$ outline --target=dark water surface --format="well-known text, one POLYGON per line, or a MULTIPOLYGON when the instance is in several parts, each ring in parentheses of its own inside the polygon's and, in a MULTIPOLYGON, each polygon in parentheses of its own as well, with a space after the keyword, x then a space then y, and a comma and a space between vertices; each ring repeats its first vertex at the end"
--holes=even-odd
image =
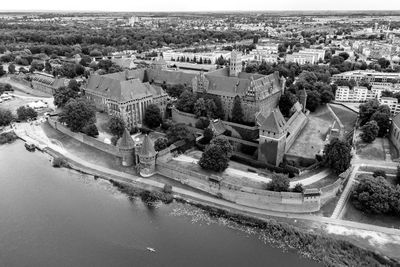
POLYGON ((48 155, 38 152, 31 153, 26 151, 21 140, 12 144, 0 146, 0 266, 320 266, 316 263, 301 257, 293 251, 286 252, 265 242, 263 235, 253 229, 240 226, 222 219, 211 218, 199 209, 179 203, 149 207, 138 200, 130 200, 105 181, 93 179, 70 170, 51 168, 48 155), (145 247, 153 247, 158 251, 154 253, 147 251, 145 247))

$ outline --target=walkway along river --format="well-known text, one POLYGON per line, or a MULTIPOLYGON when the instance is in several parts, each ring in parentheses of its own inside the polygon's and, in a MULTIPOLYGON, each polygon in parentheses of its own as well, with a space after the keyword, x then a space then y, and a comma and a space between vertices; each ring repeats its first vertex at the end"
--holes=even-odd
POLYGON ((301 257, 294 251, 286 252, 263 241, 262 234, 253 229, 234 224, 225 220, 210 218, 199 209, 183 204, 174 203, 169 205, 148 206, 139 199, 130 200, 105 181, 97 180, 70 170, 52 168, 47 155, 39 152, 31 153, 26 151, 21 140, 12 144, 0 146, 0 266, 320 266, 316 262, 301 257), (146 247, 156 248, 156 253, 149 252, 146 247))

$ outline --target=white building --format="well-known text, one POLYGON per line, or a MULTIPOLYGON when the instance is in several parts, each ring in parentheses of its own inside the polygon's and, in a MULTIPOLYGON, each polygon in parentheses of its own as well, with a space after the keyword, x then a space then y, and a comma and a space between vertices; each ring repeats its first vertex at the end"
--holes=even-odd
POLYGON ((392 116, 393 115, 398 115, 396 114, 400 113, 400 105, 397 98, 387 97, 382 97, 380 100, 380 104, 383 105, 388 105, 391 111, 392 116))
POLYGON ((375 97, 374 93, 372 91, 365 87, 359 87, 357 86, 352 89, 346 86, 341 86, 336 89, 335 99, 336 101, 345 102, 364 102, 370 99, 374 99, 375 97))
POLYGON ((193 61, 195 57, 197 62, 201 58, 204 63, 204 60, 210 60, 211 64, 215 64, 217 59, 221 57, 221 56, 225 59, 229 59, 232 52, 228 51, 211 52, 207 53, 191 53, 181 52, 169 51, 165 51, 164 53, 163 51, 163 56, 164 60, 169 61, 175 60, 176 61, 179 59, 185 58, 185 61, 188 57, 190 61, 193 61))
POLYGON ((318 54, 314 53, 305 53, 297 52, 299 53, 287 54, 285 58, 286 62, 292 62, 300 64, 300 65, 305 64, 314 64, 318 62, 318 54))
POLYGON ((367 82, 372 86, 376 85, 381 86, 392 86, 400 82, 400 73, 391 73, 379 72, 372 70, 357 70, 355 71, 350 71, 338 74, 333 75, 332 78, 333 81, 344 80, 351 81, 349 80, 354 80, 355 82, 359 82, 363 81, 367 82))

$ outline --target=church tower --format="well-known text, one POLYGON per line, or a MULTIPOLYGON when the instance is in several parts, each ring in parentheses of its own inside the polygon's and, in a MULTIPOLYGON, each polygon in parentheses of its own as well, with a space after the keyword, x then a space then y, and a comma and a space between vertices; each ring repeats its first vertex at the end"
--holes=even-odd
POLYGON ((152 176, 155 172, 155 168, 156 152, 154 148, 154 144, 148 135, 146 135, 143 141, 143 143, 140 150, 138 154, 139 158, 140 166, 139 164, 140 175, 144 177, 148 177, 152 176))
POLYGON ((259 161, 268 163, 277 166, 282 162, 285 153, 287 128, 286 122, 278 107, 272 111, 268 117, 264 117, 262 113, 258 113, 256 117, 259 128, 259 138, 258 159, 259 161))
POLYGON ((242 64, 241 55, 239 51, 233 50, 231 53, 230 63, 229 70, 229 75, 232 77, 237 77, 240 72, 242 72, 242 64))
POLYGON ((130 134, 126 128, 125 129, 122 136, 118 141, 117 146, 121 155, 121 162, 122 166, 131 166, 134 164, 135 152, 135 144, 130 135, 130 134))

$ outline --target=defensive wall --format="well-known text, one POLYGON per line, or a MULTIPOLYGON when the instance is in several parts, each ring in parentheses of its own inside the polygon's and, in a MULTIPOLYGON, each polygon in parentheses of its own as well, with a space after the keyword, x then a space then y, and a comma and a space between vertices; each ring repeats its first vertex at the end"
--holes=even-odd
POLYGON ((98 139, 88 136, 85 134, 77 132, 73 132, 61 123, 56 120, 52 118, 48 118, 48 122, 50 126, 68 136, 78 141, 102 151, 118 157, 122 157, 117 147, 113 145, 104 143, 104 142, 98 140, 98 139))
POLYGON ((174 165, 169 159, 165 159, 165 155, 162 157, 158 157, 156 164, 156 169, 157 173, 164 176, 194 188, 208 193, 218 197, 244 206, 255 207, 260 209, 284 212, 299 213, 304 213, 315 212, 319 210, 321 206, 321 196, 305 196, 301 193, 285 192, 276 192, 234 185, 224 180, 219 176, 202 174, 191 170, 174 165))

